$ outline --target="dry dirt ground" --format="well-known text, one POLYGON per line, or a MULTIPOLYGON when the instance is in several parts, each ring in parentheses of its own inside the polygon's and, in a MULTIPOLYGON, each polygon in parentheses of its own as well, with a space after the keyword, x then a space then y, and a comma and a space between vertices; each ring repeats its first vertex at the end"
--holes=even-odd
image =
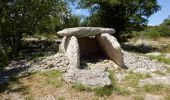
POLYGON ((94 92, 90 91, 78 90, 74 88, 70 85, 65 83, 62 79, 62 74, 59 72, 55 71, 51 71, 49 72, 39 73, 35 73, 28 76, 17 79, 13 78, 13 80, 12 78, 10 84, 5 92, 1 93, 0 94, 0 99, 5 100, 103 100, 107 99, 112 100, 123 100, 132 99, 132 97, 130 96, 123 96, 114 94, 114 93, 110 96, 103 97, 97 96, 96 96, 94 92))

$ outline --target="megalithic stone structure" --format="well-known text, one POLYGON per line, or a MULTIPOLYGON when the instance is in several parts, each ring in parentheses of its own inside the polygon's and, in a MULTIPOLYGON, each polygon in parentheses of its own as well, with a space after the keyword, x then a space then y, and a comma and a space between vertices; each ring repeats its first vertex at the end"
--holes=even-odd
POLYGON ((125 67, 123 60, 121 49, 121 47, 117 40, 114 36, 110 35, 115 33, 115 30, 110 28, 92 27, 78 27, 74 28, 69 28, 62 30, 56 33, 60 36, 62 36, 64 37, 60 46, 60 50, 65 53, 69 60, 70 64, 70 69, 76 69, 80 68, 80 58, 83 57, 92 57, 96 55, 104 54, 107 57, 113 61, 118 65, 122 67, 125 67))

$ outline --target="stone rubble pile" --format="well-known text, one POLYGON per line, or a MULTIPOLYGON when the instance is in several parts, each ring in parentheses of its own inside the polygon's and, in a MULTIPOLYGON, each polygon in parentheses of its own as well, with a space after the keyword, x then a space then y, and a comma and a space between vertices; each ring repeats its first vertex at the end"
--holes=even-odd
POLYGON ((124 51, 122 51, 123 53, 123 58, 124 62, 128 69, 129 70, 133 72, 137 72, 143 74, 149 73, 147 74, 149 74, 156 71, 160 71, 165 72, 166 70, 165 66, 166 66, 165 64, 161 63, 159 63, 156 61, 151 60, 150 58, 138 55, 137 54, 124 51))
POLYGON ((34 71, 40 71, 55 70, 53 69, 58 70, 62 72, 66 72, 68 69, 69 62, 67 58, 66 56, 65 58, 65 55, 61 53, 56 53, 58 54, 52 55, 47 57, 41 61, 37 61, 36 63, 32 63, 30 68, 29 70, 33 72, 34 71))

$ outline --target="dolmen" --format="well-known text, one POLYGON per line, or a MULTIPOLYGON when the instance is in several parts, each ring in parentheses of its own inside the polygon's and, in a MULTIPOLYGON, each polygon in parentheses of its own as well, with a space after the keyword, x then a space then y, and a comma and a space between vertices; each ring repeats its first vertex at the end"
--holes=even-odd
POLYGON ((64 29, 56 33, 58 34, 58 35, 63 37, 62 43, 60 45, 60 51, 64 52, 66 56, 67 56, 69 61, 69 65, 70 69, 75 70, 80 68, 80 58, 87 57, 94 57, 94 56, 103 54, 104 55, 121 67, 123 67, 125 66, 123 60, 121 49, 121 47, 116 38, 113 36, 111 35, 115 33, 115 29, 110 28, 92 27, 76 27, 74 28, 70 28, 64 29))

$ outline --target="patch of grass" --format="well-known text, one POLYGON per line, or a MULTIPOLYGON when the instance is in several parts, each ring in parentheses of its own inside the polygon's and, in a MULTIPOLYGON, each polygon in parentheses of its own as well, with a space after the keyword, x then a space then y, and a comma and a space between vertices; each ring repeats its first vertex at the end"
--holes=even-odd
POLYGON ((134 98, 132 99, 137 100, 144 100, 144 96, 138 95, 132 97, 134 98))
POLYGON ((110 96, 111 95, 113 91, 113 87, 97 87, 99 88, 95 88, 94 91, 97 96, 110 96))
POLYGON ((143 86, 143 89, 145 92, 157 94, 158 93, 159 95, 164 88, 164 86, 162 85, 157 85, 147 84, 143 86))
POLYGON ((160 51, 163 53, 170 53, 170 44, 169 44, 165 46, 162 46, 160 49, 160 51))
POLYGON ((63 82, 61 78, 62 77, 62 73, 58 71, 52 70, 52 71, 40 73, 40 75, 45 77, 46 78, 46 82, 45 80, 46 84, 49 84, 56 87, 57 88, 62 86, 63 82))
POLYGON ((165 94, 166 92, 165 96, 165 100, 170 100, 170 87, 168 86, 166 86, 165 89, 165 94))
POLYGON ((62 86, 63 82, 62 80, 55 78, 56 79, 50 78, 46 80, 46 83, 56 87, 57 88, 62 86))
POLYGON ((40 75, 50 78, 61 77, 62 75, 62 73, 61 72, 56 70, 51 70, 53 71, 44 72, 40 73, 40 75))
POLYGON ((111 80, 112 84, 112 86, 115 86, 116 84, 116 80, 114 76, 114 71, 109 70, 108 73, 109 71, 109 79, 111 80))
POLYGON ((138 86, 139 80, 142 79, 148 78, 152 77, 148 74, 143 75, 145 74, 135 73, 130 72, 129 74, 128 72, 128 74, 124 79, 125 84, 129 85, 128 86, 137 88, 138 86))
POLYGON ((108 71, 110 75, 109 76, 110 81, 111 79, 112 84, 113 92, 119 95, 130 95, 130 92, 128 90, 117 85, 116 80, 114 76, 114 71, 109 71, 111 70, 108 71))
POLYGON ((92 91, 92 89, 79 83, 77 83, 72 86, 75 90, 80 91, 92 91))
POLYGON ((165 71, 168 73, 170 73, 170 67, 166 67, 167 70, 165 71))
POLYGON ((165 76, 167 74, 163 72, 156 70, 158 71, 154 71, 153 73, 163 76, 165 76))
POLYGON ((35 96, 30 95, 32 96, 28 96, 24 99, 27 100, 35 100, 34 97, 35 96))
POLYGON ((132 94, 129 92, 131 91, 129 91, 125 88, 124 88, 117 86, 118 87, 113 87, 113 92, 117 94, 118 95, 124 95, 124 96, 132 94))
POLYGON ((167 64, 170 64, 170 59, 164 57, 163 53, 162 55, 158 56, 150 56, 151 59, 155 59, 160 62, 167 64))
POLYGON ((61 96, 61 97, 58 98, 58 100, 65 100, 65 98, 61 96))

